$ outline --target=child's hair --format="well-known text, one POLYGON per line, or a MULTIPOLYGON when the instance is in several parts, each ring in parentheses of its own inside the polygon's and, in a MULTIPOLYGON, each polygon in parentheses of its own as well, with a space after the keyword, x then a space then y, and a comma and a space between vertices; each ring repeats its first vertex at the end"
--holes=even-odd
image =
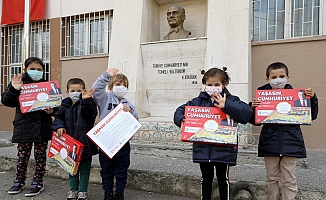
POLYGON ((206 84, 207 79, 210 77, 218 76, 220 79, 223 85, 223 86, 227 86, 231 80, 227 72, 226 73, 227 67, 223 67, 223 70, 221 69, 216 68, 212 68, 205 72, 203 69, 200 73, 204 75, 202 79, 202 84, 206 84))
POLYGON ((267 67, 266 72, 266 77, 269 78, 269 75, 272 70, 283 69, 285 70, 287 76, 289 75, 289 71, 287 66, 283 63, 279 62, 276 62, 271 64, 267 67))
POLYGON ((43 70, 45 70, 45 66, 41 59, 40 59, 36 57, 30 57, 26 59, 24 63, 25 68, 26 70, 28 66, 33 63, 39 64, 41 65, 43 70))
POLYGON ((83 80, 79 78, 71 78, 67 83, 67 90, 69 90, 69 86, 71 85, 78 84, 82 86, 84 90, 85 88, 85 84, 83 80))
POLYGON ((129 84, 128 79, 124 74, 118 73, 120 74, 116 74, 116 77, 115 75, 112 79, 111 77, 109 84, 108 85, 108 87, 111 91, 113 88, 114 83, 118 82, 121 83, 126 83, 126 87, 128 88, 129 84))

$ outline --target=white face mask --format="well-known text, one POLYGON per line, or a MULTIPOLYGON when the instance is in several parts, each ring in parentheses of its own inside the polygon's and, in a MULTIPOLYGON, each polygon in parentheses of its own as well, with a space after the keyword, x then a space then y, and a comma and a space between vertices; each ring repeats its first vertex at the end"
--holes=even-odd
POLYGON ((124 86, 120 85, 122 86, 113 86, 113 90, 112 91, 115 96, 119 99, 121 99, 125 96, 127 95, 128 91, 128 89, 124 86))
POLYGON ((275 89, 283 89, 287 83, 287 78, 275 78, 277 79, 273 79, 269 80, 269 82, 272 88, 275 89))
POLYGON ((210 96, 220 94, 222 91, 222 86, 205 86, 205 90, 210 96))
POLYGON ((74 103, 78 101, 79 99, 79 95, 80 97, 81 92, 71 92, 70 91, 69 96, 74 103))

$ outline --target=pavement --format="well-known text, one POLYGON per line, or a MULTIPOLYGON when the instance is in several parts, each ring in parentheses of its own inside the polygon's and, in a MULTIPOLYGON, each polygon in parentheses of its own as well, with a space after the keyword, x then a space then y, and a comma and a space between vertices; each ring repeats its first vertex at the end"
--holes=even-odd
MULTIPOLYGON (((128 179, 126 195, 130 190, 130 199, 152 199, 147 196, 151 192, 156 195, 159 193, 169 195, 171 200, 185 199, 200 199, 200 172, 199 165, 192 162, 192 147, 190 143, 175 143, 151 142, 131 140, 132 151, 128 179), (141 198, 136 196, 142 191, 146 191, 145 196, 141 198)), ((231 189, 231 199, 237 200, 246 199, 262 200, 267 199, 267 190, 265 184, 265 170, 263 158, 257 158, 257 150, 253 149, 244 149, 239 149, 238 164, 230 169, 231 189)), ((298 192, 297 199, 308 200, 313 200, 326 199, 326 150, 307 150, 307 159, 300 159, 297 166, 296 173, 298 184, 298 192)), ((9 174, 5 181, 7 185, 2 190, 7 189, 14 177, 12 173, 16 166, 16 146, 10 143, 11 132, 0 132, 0 170, 4 171, 9 174)), ((67 173, 59 167, 50 159, 47 160, 47 177, 55 178, 61 181, 68 178, 67 173)), ((98 156, 94 156, 93 158, 90 182, 94 184, 101 184, 100 169, 98 156)), ((32 177, 34 161, 32 158, 29 164, 29 178, 32 177)), ((214 183, 214 199, 218 199, 218 191, 217 184, 214 183)), ((63 199, 65 197, 68 186, 68 182, 66 184, 64 191, 63 199)), ((44 190, 45 193, 55 194, 57 192, 44 190)), ((94 185, 99 191, 102 191, 99 185, 94 185)), ((103 197, 95 197, 89 199, 100 199, 103 197)), ((49 178, 45 178, 45 182, 53 179, 49 178)), ((158 197, 157 199, 164 199, 164 197, 158 197)), ((90 191, 92 191, 93 185, 91 186, 90 191)), ((52 199, 50 197, 42 199, 52 199)), ((95 192, 101 194, 104 192, 95 192)), ((0 181, 2 185, 4 181, 0 181)))

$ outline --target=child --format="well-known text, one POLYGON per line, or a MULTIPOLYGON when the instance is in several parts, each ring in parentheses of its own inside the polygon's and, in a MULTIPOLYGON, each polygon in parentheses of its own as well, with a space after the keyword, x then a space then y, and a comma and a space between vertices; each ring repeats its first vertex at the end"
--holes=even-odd
POLYGON ((49 139, 51 139, 52 131, 51 127, 52 123, 51 115, 53 114, 53 109, 49 107, 45 110, 32 112, 23 114, 20 109, 19 102, 20 91, 23 84, 40 82, 44 82, 43 75, 45 66, 39 58, 34 57, 30 57, 24 61, 24 74, 18 74, 14 75, 6 90, 1 96, 1 101, 3 105, 16 108, 15 117, 13 122, 14 128, 12 139, 12 143, 18 143, 17 149, 18 151, 18 158, 16 174, 16 178, 12 187, 8 190, 8 194, 19 194, 25 185, 27 167, 31 153, 32 147, 34 143, 35 171, 30 189, 25 195, 29 197, 38 195, 42 191, 44 190, 43 177, 45 173, 47 144, 49 139))
MULTIPOLYGON (((126 76, 122 74, 117 74, 118 69, 113 68, 111 69, 107 69, 105 73, 100 76, 93 85, 92 87, 95 91, 93 97, 95 101, 99 108, 100 120, 101 120, 113 109, 120 103, 124 103, 123 110, 127 112, 131 112, 138 120, 138 115, 135 110, 134 106, 126 99, 124 97, 128 91, 128 80, 126 76), (108 86, 109 91, 106 90, 106 86, 108 86)), ((101 151, 99 151, 99 156, 100 164, 102 169, 101 172, 103 188, 105 192, 105 196, 104 200, 124 200, 124 190, 126 185, 127 179, 127 171, 129 167, 130 163, 130 145, 128 141, 112 159, 110 159, 101 151), (115 193, 113 192, 114 180, 114 176, 116 181, 116 189, 115 193)))
MULTIPOLYGON (((178 127, 182 126, 185 120, 184 114, 185 110, 185 106, 200 106, 221 108, 223 112, 227 114, 239 123, 247 123, 251 117, 252 111, 251 107, 242 101, 237 97, 230 94, 226 87, 231 79, 226 72, 226 66, 223 70, 216 68, 212 68, 207 71, 202 78, 202 82, 205 86, 205 91, 200 93, 198 97, 191 100, 177 108, 174 114, 174 122, 178 127)), ((237 153, 238 150, 237 145, 221 145, 205 144, 193 143, 193 161, 200 164, 200 167, 202 175, 202 200, 210 200, 212 191, 212 183, 214 176, 214 165, 216 170, 216 174, 218 181, 220 197, 221 200, 229 199, 229 184, 228 175, 229 165, 236 165, 237 153)))
MULTIPOLYGON (((72 78, 67 83, 67 89, 66 93, 70 96, 63 100, 61 105, 56 113, 52 128, 56 131, 59 137, 65 132, 83 144, 84 144, 84 150, 80 164, 76 175, 72 176, 69 173, 69 178, 70 190, 68 194, 67 200, 84 200, 88 199, 88 194, 87 192, 92 159, 92 156, 97 154, 98 150, 95 144, 87 138, 86 134, 94 125, 95 119, 97 115, 97 110, 96 105, 92 97, 94 90, 86 91, 84 80, 77 78, 72 78)), ((76 146, 74 146, 71 156, 74 160, 74 155, 76 150, 76 146)))
MULTIPOLYGON (((280 190, 278 181, 280 180, 282 184, 282 200, 294 200, 297 192, 297 184, 294 172, 296 167, 297 158, 306 158, 306 153, 303 136, 299 125, 268 124, 264 124, 261 131, 259 140, 258 151, 258 157, 264 157, 266 169, 266 183, 268 190, 268 195, 270 200, 276 200, 280 199, 280 190)), ((258 90, 285 89, 292 89, 291 85, 287 84, 287 80, 289 79, 289 72, 287 66, 279 61, 268 66, 266 73, 266 79, 268 83, 258 88, 258 90)), ((311 97, 311 108, 312 120, 316 119, 318 112, 318 100, 314 91, 310 88, 305 89, 305 94, 311 97)), ((251 106, 254 108, 260 104, 259 100, 254 99, 251 106)), ((255 115, 253 115, 250 122, 254 124, 255 115)))

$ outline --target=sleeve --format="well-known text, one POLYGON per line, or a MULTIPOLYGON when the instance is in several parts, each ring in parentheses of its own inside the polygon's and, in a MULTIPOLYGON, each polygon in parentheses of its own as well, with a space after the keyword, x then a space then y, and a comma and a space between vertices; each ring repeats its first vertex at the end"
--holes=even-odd
POLYGON ((186 105, 187 106, 192 106, 194 105, 193 100, 192 101, 188 101, 187 103, 182 105, 177 108, 174 114, 174 124, 179 127, 181 127, 181 123, 184 118, 185 120, 184 114, 186 105))
POLYGON ((319 108, 318 103, 318 99, 316 93, 315 93, 313 97, 310 99, 311 103, 311 110, 312 120, 315 120, 317 117, 319 108))
MULTIPOLYGON (((255 121, 255 114, 256 116, 255 108, 251 110, 253 110, 253 112, 249 120, 249 123, 256 126, 260 126, 262 124, 256 124, 255 121)), ((252 103, 253 102, 249 102, 249 106, 251 107, 252 103)))
POLYGON ((19 106, 19 98, 18 98, 20 94, 20 90, 16 90, 10 83, 6 89, 1 95, 1 103, 6 106, 9 107, 15 107, 19 106))
POLYGON ((107 72, 104 73, 98 77, 98 78, 92 86, 92 88, 94 91, 93 98, 97 105, 99 101, 101 101, 105 96, 106 98, 106 88, 109 82, 111 77, 109 73, 107 72))
POLYGON ((129 102, 130 111, 133 116, 137 119, 139 119, 138 113, 135 111, 135 107, 130 103, 129 102))
POLYGON ((226 99, 225 106, 222 110, 224 112, 229 115, 239 123, 246 124, 250 119, 252 115, 253 111, 253 109, 246 103, 240 100, 238 97, 234 96, 230 96, 230 97, 226 99))
POLYGON ((82 100, 80 96, 80 100, 82 108, 81 111, 82 109, 82 115, 86 117, 91 119, 95 119, 98 113, 97 112, 97 107, 93 98, 89 98, 82 100))
POLYGON ((52 125, 52 129, 56 131, 58 130, 56 129, 63 128, 67 128, 65 122, 65 108, 62 106, 60 106, 56 112, 55 111, 54 118, 55 118, 52 125))

